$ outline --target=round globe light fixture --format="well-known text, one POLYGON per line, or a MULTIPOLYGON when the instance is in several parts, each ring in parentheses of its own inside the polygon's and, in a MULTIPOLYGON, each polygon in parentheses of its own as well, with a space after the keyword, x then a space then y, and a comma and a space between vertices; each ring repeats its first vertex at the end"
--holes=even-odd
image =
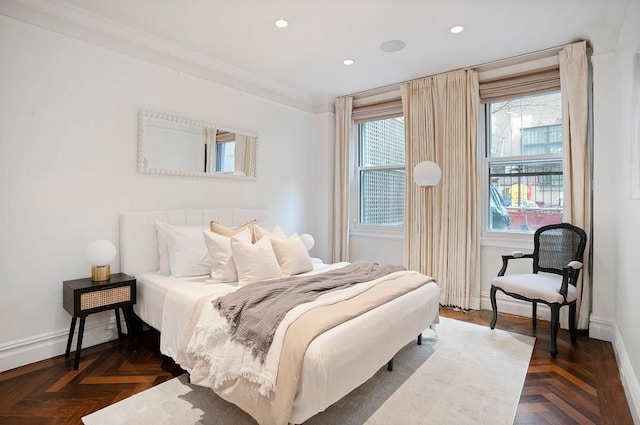
POLYGON ((441 169, 435 162, 429 161, 424 161, 417 164, 414 168, 414 172, 413 176, 416 184, 423 187, 429 187, 437 185, 441 179, 442 175, 441 169))
POLYGON ((110 264, 114 259, 116 255, 116 248, 114 244, 107 240, 101 239, 91 242, 86 249, 86 257, 92 266, 91 277, 93 281, 102 281, 109 280, 110 276, 110 264))
POLYGON ((306 233, 299 236, 303 244, 307 250, 308 251, 312 249, 315 243, 315 241, 312 235, 306 233))

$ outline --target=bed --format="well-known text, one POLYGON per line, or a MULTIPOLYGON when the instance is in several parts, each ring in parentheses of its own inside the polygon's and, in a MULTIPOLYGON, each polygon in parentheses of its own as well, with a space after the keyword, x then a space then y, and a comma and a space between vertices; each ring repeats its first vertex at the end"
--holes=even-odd
MULTIPOLYGON (((435 282, 424 275, 416 276, 416 272, 397 272, 411 274, 411 279, 425 278, 425 283, 410 291, 323 332, 312 339, 304 353, 292 404, 286 411, 286 422, 299 424, 330 406, 367 380, 384 365, 388 363, 399 350, 430 326, 438 322, 439 290, 435 282)), ((120 218, 120 253, 121 271, 137 278, 137 302, 133 311, 144 322, 161 332, 160 351, 174 359, 188 371, 193 372, 192 367, 181 352, 199 302, 227 294, 236 290, 237 284, 211 284, 208 276, 187 277, 177 279, 160 270, 156 222, 182 226, 206 227, 213 220, 235 227, 255 218, 259 223, 268 221, 268 212, 260 209, 221 208, 196 210, 175 210, 125 213, 120 218)), ((257 384, 247 381, 212 389, 223 398, 237 405, 262 423, 283 423, 264 419, 254 410, 270 408, 260 405, 266 399, 259 394, 248 394, 257 391, 257 384)), ((312 271, 304 274, 319 274, 342 267, 342 264, 330 265, 315 263, 312 271)), ((281 336, 281 344, 286 345, 285 332, 279 328, 273 343, 281 336)), ((393 275, 395 279, 404 280, 404 275, 393 275)))

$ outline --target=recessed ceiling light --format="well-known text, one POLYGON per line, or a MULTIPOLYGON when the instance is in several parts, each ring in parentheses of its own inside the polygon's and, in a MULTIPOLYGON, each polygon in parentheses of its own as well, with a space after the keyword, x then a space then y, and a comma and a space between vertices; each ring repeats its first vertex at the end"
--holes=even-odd
POLYGON ((454 34, 460 33, 464 30, 464 26, 460 25, 457 25, 450 28, 450 32, 454 34))
POLYGON ((406 45, 407 44, 402 41, 398 40, 390 40, 385 42, 380 45, 380 49, 385 52, 396 52, 402 50, 406 45))
POLYGON ((349 66, 349 65, 353 65, 354 64, 354 60, 350 59, 345 59, 344 61, 343 59, 343 64, 349 66))
POLYGON ((288 25, 288 21, 284 19, 280 18, 274 22, 275 26, 279 28, 286 28, 288 25))

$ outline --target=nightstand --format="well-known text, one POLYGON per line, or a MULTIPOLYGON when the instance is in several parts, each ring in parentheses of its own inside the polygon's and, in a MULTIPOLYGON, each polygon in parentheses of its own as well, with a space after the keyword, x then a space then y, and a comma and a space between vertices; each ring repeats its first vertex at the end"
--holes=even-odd
POLYGON ((66 348, 65 357, 69 356, 77 318, 80 318, 79 329, 74 364, 74 370, 78 369, 83 336, 86 317, 90 314, 113 309, 115 313, 119 339, 123 336, 121 328, 119 309, 123 311, 131 347, 134 347, 132 324, 132 307, 136 302, 136 279, 123 273, 111 274, 110 280, 94 282, 89 278, 65 281, 63 283, 63 308, 72 315, 72 319, 66 348))

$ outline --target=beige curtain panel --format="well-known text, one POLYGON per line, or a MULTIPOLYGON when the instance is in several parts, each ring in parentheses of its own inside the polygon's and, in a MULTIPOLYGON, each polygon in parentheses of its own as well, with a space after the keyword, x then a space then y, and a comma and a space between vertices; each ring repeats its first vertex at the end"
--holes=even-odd
POLYGON ((352 107, 353 99, 349 95, 335 99, 336 127, 334 173, 334 213, 333 217, 334 221, 333 232, 333 262, 349 261, 349 226, 350 182, 350 147, 352 123, 352 107))
POLYGON ((216 138, 217 130, 213 128, 204 127, 203 132, 204 143, 207 147, 207 152, 209 152, 209 157, 208 161, 211 161, 207 165, 204 170, 206 172, 215 172, 216 156, 216 138))
POLYGON ((250 136, 240 134, 236 134, 234 156, 234 170, 242 172, 250 176, 254 174, 253 171, 255 168, 255 155, 252 154, 255 152, 255 138, 250 136))
POLYGON ((435 278, 441 289, 440 304, 467 309, 480 309, 479 241, 477 144, 479 95, 478 78, 477 72, 472 70, 460 70, 404 83, 401 88, 405 125, 407 178, 406 192, 404 254, 406 266, 435 278), (418 187, 413 180, 413 167, 426 159, 436 162, 442 168, 442 180, 435 188, 418 187))
POLYGON ((584 266, 578 286, 577 316, 576 323, 578 329, 587 329, 589 324, 591 288, 591 252, 590 247, 593 235, 591 224, 591 163, 590 152, 588 98, 588 60, 585 41, 565 46, 559 53, 562 96, 563 139, 564 181, 565 202, 564 209, 565 221, 584 229, 589 239, 584 255, 584 266))

